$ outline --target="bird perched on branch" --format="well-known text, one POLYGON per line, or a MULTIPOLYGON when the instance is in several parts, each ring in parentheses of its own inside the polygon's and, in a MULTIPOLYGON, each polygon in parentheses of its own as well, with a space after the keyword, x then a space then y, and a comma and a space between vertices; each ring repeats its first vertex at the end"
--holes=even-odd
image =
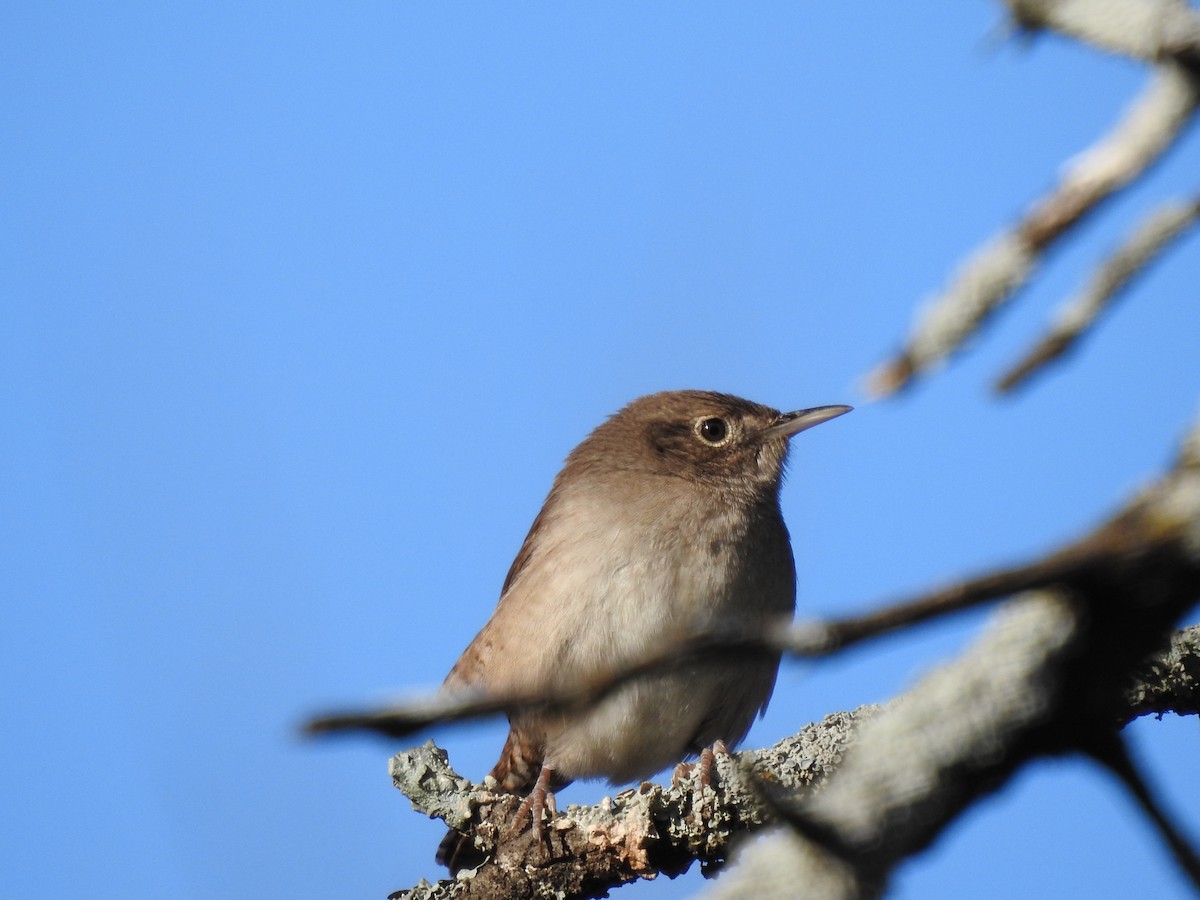
MULTIPOLYGON (((790 437, 851 410, 849 406, 824 406, 787 413, 726 394, 698 391, 661 392, 637 399, 603 423, 571 452, 507 575, 496 610, 448 674, 444 691, 529 696, 578 688, 644 660, 704 630, 732 624, 753 627, 793 614, 795 589, 794 560, 778 499, 790 437)), ((643 778, 719 742, 735 745, 766 706, 777 676, 778 655, 698 662, 626 683, 591 706, 554 711, 517 711, 510 715, 510 732, 492 775, 504 791, 527 795, 517 821, 528 815, 538 832, 553 791, 576 779, 602 777, 616 784, 643 778)), ((453 871, 480 863, 467 835, 451 830, 437 855, 453 871)))

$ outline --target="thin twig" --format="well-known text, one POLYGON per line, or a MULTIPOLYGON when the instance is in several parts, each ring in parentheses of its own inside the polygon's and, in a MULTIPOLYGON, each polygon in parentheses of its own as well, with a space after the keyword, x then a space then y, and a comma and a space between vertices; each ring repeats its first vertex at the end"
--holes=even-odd
POLYGON ((1054 324, 1042 340, 998 381, 997 390, 1007 392, 1025 383, 1032 376, 1073 348, 1083 334, 1090 330, 1136 277, 1142 273, 1200 218, 1200 199, 1186 203, 1168 203, 1156 210, 1142 222, 1097 270, 1085 288, 1062 308, 1054 324))
POLYGON ((969 609, 1011 594, 1051 584, 1092 568, 1102 560, 1085 554, 1065 554, 1046 561, 994 572, 863 615, 825 622, 786 624, 750 631, 731 622, 636 663, 594 678, 584 684, 562 688, 549 693, 489 695, 481 693, 439 693, 416 698, 385 710, 336 712, 316 717, 304 725, 304 731, 314 735, 351 731, 368 731, 395 738, 410 737, 434 725, 461 722, 504 713, 561 711, 594 705, 630 682, 717 658, 732 659, 778 653, 805 660, 827 656, 867 640, 944 615, 969 609))
POLYGON ((1119 734, 1111 733, 1101 736, 1096 745, 1089 748, 1089 754, 1113 773, 1128 790, 1169 848, 1176 861, 1196 889, 1200 892, 1200 855, 1155 797, 1130 756, 1125 742, 1119 734))
POLYGON ((952 355, 1025 285, 1050 248, 1088 213, 1117 191, 1142 175, 1177 139, 1200 103, 1200 77, 1189 69, 1171 62, 1158 65, 1148 86, 1111 132, 1074 160, 1053 190, 1030 208, 1025 217, 1007 231, 983 245, 967 259, 942 294, 928 304, 918 318, 902 350, 867 377, 867 389, 882 397, 904 389, 914 378, 952 355))

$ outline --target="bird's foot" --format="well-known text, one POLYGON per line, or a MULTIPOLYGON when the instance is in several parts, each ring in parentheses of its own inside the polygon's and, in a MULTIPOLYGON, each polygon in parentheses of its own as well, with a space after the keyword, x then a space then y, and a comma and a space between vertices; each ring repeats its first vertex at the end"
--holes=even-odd
POLYGON ((698 759, 695 763, 677 765, 672 777, 672 788, 677 790, 685 779, 691 779, 691 788, 688 798, 693 812, 701 816, 705 816, 710 803, 716 800, 714 785, 719 776, 716 761, 718 755, 731 756, 730 750, 723 741, 718 740, 710 747, 705 747, 700 753, 698 759))
POLYGON ((701 752, 697 765, 699 769, 699 783, 702 788, 707 788, 711 786, 715 778, 719 775, 716 765, 716 761, 718 754, 727 758, 732 758, 732 753, 723 740, 716 740, 711 747, 704 748, 701 752))
POLYGON ((543 766, 533 788, 518 809, 509 833, 510 838, 523 831, 525 819, 529 820, 533 834, 538 842, 545 843, 546 839, 545 824, 542 819, 547 810, 551 821, 557 813, 556 803, 554 793, 549 789, 553 779, 553 769, 543 766))
POLYGON ((672 774, 672 788, 678 788, 684 779, 694 777, 697 791, 702 791, 712 786, 715 776, 719 775, 716 765, 716 755, 722 755, 728 757, 732 755, 727 745, 722 740, 718 740, 710 747, 705 747, 700 753, 696 763, 678 763, 672 774))

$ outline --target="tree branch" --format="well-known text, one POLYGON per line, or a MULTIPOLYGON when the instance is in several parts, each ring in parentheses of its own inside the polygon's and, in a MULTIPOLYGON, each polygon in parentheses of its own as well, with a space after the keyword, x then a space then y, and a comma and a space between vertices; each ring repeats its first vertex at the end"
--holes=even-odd
POLYGON ((1200 216, 1200 199, 1185 203, 1166 203, 1144 220, 1096 271, 1091 280, 1081 292, 1065 304, 1045 337, 999 380, 997 387, 1000 392, 1008 392, 1026 383, 1028 379, 1075 347, 1080 338, 1092 328, 1117 298, 1124 293, 1133 279, 1146 271, 1153 262, 1194 224, 1200 216))
POLYGON ((1111 734, 1091 748, 1093 758, 1112 772, 1126 788, 1170 850, 1180 868, 1187 876, 1196 890, 1200 892, 1200 856, 1161 805, 1136 766, 1121 735, 1111 734))
POLYGON ((1167 59, 1189 64, 1200 58, 1200 15, 1184 0, 1003 0, 1018 26, 1028 31, 1051 30, 1106 51, 1151 63, 1167 59))
POLYGON ((395 756, 389 765, 394 784, 412 800, 414 808, 460 829, 471 823, 477 846, 492 858, 476 871, 432 885, 425 883, 391 896, 417 900, 461 898, 599 897, 617 885, 662 874, 679 875, 698 860, 706 870, 722 865, 736 839, 775 821, 771 804, 761 796, 764 784, 790 792, 811 788, 833 771, 863 721, 878 713, 876 707, 864 707, 849 713, 836 713, 767 749, 716 757, 717 778, 711 786, 700 789, 691 777, 669 786, 645 783, 591 807, 571 806, 550 823, 548 846, 538 842, 530 832, 508 835, 520 798, 494 791, 494 785, 472 785, 450 768, 445 753, 431 742, 395 756))
POLYGON ((1127 705, 1122 724, 1147 714, 1161 716, 1170 713, 1182 715, 1200 715, 1200 626, 1194 625, 1175 634, 1170 645, 1164 652, 1153 656, 1136 669, 1132 687, 1126 693, 1127 705))
POLYGON ((1027 211, 1026 216, 1005 232, 984 244, 967 259, 945 290, 927 306, 917 320, 902 350, 867 377, 868 388, 880 397, 893 394, 956 351, 1026 284, 1048 250, 1089 212, 1114 193, 1142 175, 1175 142, 1200 103, 1200 80, 1194 71, 1173 63, 1158 65, 1147 88, 1112 131, 1083 154, 1073 160, 1055 188, 1027 211))
MULTIPOLYGON (((1027 283, 1049 249, 1104 200, 1143 175, 1178 139, 1200 105, 1200 14, 1184 0, 1004 0, 1016 24, 1025 31, 1049 30, 1151 64, 1151 82, 1110 133, 1069 163, 1055 188, 1031 206, 1022 220, 972 253, 942 293, 929 303, 916 321, 902 350, 868 376, 868 389, 879 397, 893 394, 955 352, 1027 283)), ((1040 363, 1061 353, 1067 342, 1064 335, 1055 333, 1005 383, 1014 383, 1040 363)), ((1128 280, 1121 272, 1122 260, 1115 259, 1099 273, 1090 292, 1105 291, 1104 280, 1128 280)), ((1155 252, 1169 241, 1161 239, 1155 252)))

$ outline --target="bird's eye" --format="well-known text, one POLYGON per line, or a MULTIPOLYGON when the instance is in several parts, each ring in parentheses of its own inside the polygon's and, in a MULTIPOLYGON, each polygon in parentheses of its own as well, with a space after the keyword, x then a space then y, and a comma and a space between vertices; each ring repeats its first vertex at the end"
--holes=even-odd
POLYGON ((729 427, 724 419, 717 417, 711 417, 698 420, 696 427, 697 434, 705 441, 715 446, 719 446, 727 441, 729 434, 729 427))

